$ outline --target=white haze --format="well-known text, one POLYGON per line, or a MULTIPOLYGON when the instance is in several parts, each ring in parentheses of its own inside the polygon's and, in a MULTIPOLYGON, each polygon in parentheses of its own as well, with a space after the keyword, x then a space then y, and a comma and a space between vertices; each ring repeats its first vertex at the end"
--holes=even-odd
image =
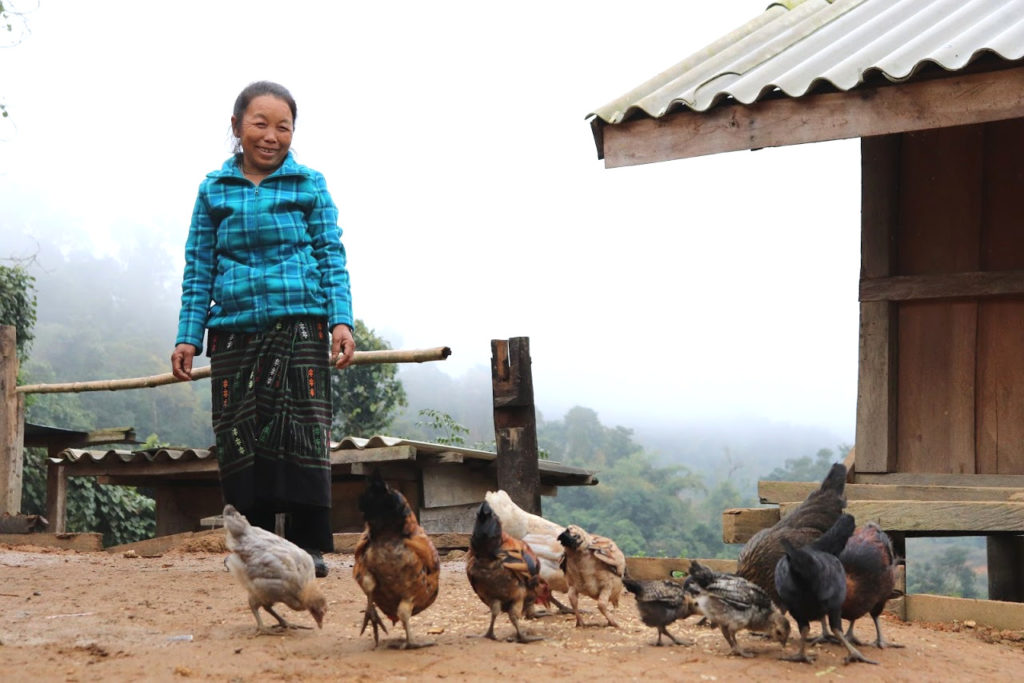
POLYGON ((824 428, 852 443, 856 395, 859 166, 856 140, 728 154, 611 171, 598 162, 586 114, 760 13, 768 0, 592 2, 198 2, 174 3, 43 0, 25 18, 31 31, 18 46, 0 50, 0 98, 11 114, 0 126, 0 225, 3 257, 31 252, 32 238, 58 234, 62 243, 117 255, 124 244, 145 240, 178 271, 196 187, 229 154, 228 123, 233 97, 250 80, 274 79, 290 87, 300 106, 293 148, 299 160, 324 172, 339 208, 350 258, 356 314, 399 348, 449 345, 455 353, 440 367, 455 377, 490 361, 490 339, 530 336, 538 408, 551 419, 577 403, 593 408, 608 422, 625 424, 746 419, 824 428))

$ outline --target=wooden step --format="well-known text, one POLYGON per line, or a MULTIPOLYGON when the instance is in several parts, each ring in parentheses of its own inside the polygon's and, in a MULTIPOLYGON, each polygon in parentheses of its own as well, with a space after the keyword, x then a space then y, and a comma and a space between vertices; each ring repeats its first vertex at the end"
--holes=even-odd
MULTIPOLYGON (((1024 488, 981 486, 905 485, 886 484, 847 484, 845 489, 848 500, 908 500, 931 501, 1017 501, 1024 502, 1024 488)), ((779 504, 805 500, 808 495, 819 487, 819 482, 802 482, 758 481, 758 492, 761 503, 779 504)))

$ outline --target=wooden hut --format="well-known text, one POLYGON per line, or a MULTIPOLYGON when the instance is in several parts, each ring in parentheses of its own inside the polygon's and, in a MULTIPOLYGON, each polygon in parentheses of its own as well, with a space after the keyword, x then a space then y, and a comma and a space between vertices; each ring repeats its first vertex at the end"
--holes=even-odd
MULTIPOLYGON (((861 137, 862 195, 859 368, 854 485, 850 487, 850 510, 860 518, 875 518, 897 535, 988 535, 990 597, 1024 602, 1024 413, 1024 200, 1024 0, 944 2, 940 0, 800 0, 772 4, 762 15, 595 112, 591 121, 599 156, 609 168, 726 152, 861 137)), ((753 531, 778 519, 778 510, 732 511, 726 517, 726 541, 743 542, 753 531)), ((762 484, 762 499, 783 504, 803 498, 807 491, 762 484)))

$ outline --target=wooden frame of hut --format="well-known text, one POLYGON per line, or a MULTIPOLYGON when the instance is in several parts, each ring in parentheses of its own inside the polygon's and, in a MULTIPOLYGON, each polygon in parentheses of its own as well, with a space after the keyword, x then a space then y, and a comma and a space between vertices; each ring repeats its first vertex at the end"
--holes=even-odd
MULTIPOLYGON (((873 20, 902 2, 829 3, 806 1, 774 5, 748 25, 599 110, 591 121, 599 155, 610 168, 734 151, 861 137, 862 187, 859 368, 853 484, 849 487, 850 509, 859 519, 876 519, 902 543, 904 536, 985 535, 988 539, 990 598, 1024 602, 1024 330, 1024 73, 1017 39, 1010 60, 985 43, 959 68, 940 68, 931 55, 924 55, 905 79, 886 78, 884 60, 863 70, 855 83, 837 85, 820 76, 841 56, 866 54, 864 33, 842 32, 840 22, 860 12, 873 20), (799 56, 777 52, 771 59, 790 60, 785 68, 761 70, 788 74, 741 93, 747 74, 723 69, 718 82, 713 59, 730 49, 730 69, 743 62, 740 40, 753 41, 775 21, 788 21, 790 34, 804 26, 789 11, 828 18, 804 29, 799 56), (807 71, 808 91, 788 96, 784 78, 807 71), (818 55, 808 54, 807 43, 825 28, 833 32, 818 55)), ((724 517, 725 540, 736 544, 779 519, 780 509, 729 510, 724 517)), ((809 492, 811 485, 760 482, 762 502, 780 503, 781 513, 809 492)), ((931 11, 931 2, 901 3, 906 13, 931 11)), ((964 35, 943 35, 946 45, 986 37, 964 35)), ((751 48, 750 70, 768 62, 751 48)), ((965 3, 963 15, 992 10, 965 3)), ((1024 2, 1010 0, 1010 11, 1024 12, 1024 2)), ((949 24, 940 30, 954 33, 962 28, 949 24)))

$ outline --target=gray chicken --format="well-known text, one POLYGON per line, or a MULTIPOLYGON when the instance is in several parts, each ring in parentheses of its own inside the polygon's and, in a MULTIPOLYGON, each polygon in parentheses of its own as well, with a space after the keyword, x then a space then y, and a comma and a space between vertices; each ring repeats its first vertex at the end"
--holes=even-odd
POLYGON ((846 575, 839 557, 856 526, 852 515, 843 514, 830 529, 817 540, 806 546, 797 548, 786 538, 780 539, 785 551, 775 570, 775 585, 783 604, 797 622, 801 636, 799 653, 782 658, 790 661, 813 662, 813 658, 805 652, 810 621, 826 618, 833 634, 847 650, 846 664, 855 661, 876 664, 866 658, 849 643, 842 633, 841 614, 847 590, 846 575))
POLYGON ((662 646, 662 635, 668 636, 674 644, 692 646, 694 641, 678 639, 668 632, 666 627, 678 620, 696 613, 696 605, 681 583, 666 579, 660 580, 636 580, 625 576, 622 583, 628 591, 635 595, 638 611, 644 624, 656 628, 658 632, 658 639, 654 645, 662 646))
POLYGON ((752 658, 753 654, 739 647, 735 635, 744 629, 756 632, 767 633, 785 648, 790 632, 790 623, 773 603, 767 593, 751 581, 735 575, 714 572, 695 560, 691 562, 688 590, 693 594, 699 612, 705 615, 710 622, 719 627, 731 649, 729 654, 752 658))

